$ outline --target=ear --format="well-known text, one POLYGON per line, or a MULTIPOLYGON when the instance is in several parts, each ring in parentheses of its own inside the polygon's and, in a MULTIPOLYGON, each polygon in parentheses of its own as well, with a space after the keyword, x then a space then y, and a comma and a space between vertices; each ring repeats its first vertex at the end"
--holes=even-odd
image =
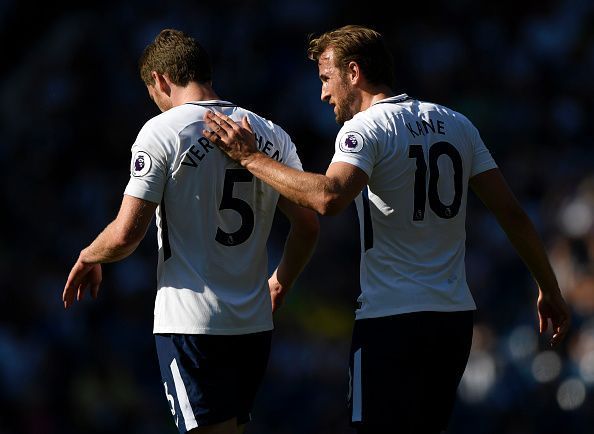
POLYGON ((155 82, 155 83, 154 87, 158 89, 160 92, 164 93, 168 96, 172 95, 171 94, 171 88, 169 79, 166 76, 155 71, 151 71, 151 75, 155 82))
POLYGON ((360 68, 358 64, 354 61, 350 61, 346 68, 347 75, 352 85, 355 85, 361 81, 362 77, 360 68))

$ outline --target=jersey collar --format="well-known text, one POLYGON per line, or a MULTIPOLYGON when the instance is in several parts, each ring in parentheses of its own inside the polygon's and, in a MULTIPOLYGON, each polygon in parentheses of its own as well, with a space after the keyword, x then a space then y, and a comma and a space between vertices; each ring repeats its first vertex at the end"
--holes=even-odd
POLYGON ((198 101, 186 102, 185 104, 197 105, 199 106, 210 107, 214 106, 219 107, 237 107, 237 105, 227 101, 219 100, 207 100, 205 101, 198 101))
POLYGON ((390 103, 395 104, 403 102, 411 99, 413 98, 409 97, 406 93, 404 93, 397 96, 395 96, 387 98, 377 101, 371 105, 373 105, 385 103, 390 103))

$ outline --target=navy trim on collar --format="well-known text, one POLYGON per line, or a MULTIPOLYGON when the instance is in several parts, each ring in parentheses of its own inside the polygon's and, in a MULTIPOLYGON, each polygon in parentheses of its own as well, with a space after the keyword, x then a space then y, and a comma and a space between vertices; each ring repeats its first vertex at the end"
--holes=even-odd
POLYGON ((387 98, 383 100, 378 101, 371 105, 382 104, 386 104, 391 103, 395 104, 404 102, 406 101, 414 99, 406 94, 402 94, 397 96, 387 98))
POLYGON ((215 106, 220 107, 237 107, 237 105, 232 103, 226 102, 187 102, 183 104, 188 104, 207 107, 215 106))

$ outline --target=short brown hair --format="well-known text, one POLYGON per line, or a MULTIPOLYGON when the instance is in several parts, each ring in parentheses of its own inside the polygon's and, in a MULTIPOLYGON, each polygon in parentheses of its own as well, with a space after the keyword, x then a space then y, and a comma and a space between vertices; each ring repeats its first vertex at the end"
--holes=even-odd
POLYGON ((333 48, 335 63, 337 67, 344 71, 350 62, 354 61, 358 64, 367 80, 373 84, 386 84, 393 87, 394 81, 393 57, 380 33, 369 28, 357 25, 348 25, 338 29, 326 32, 316 38, 310 36, 308 51, 308 57, 317 62, 324 51, 329 48, 333 48))
POLYGON ((175 84, 179 86, 185 86, 191 81, 202 83, 210 81, 212 74, 210 60, 207 52, 196 40, 181 31, 172 29, 164 29, 156 36, 155 40, 146 47, 139 60, 140 75, 146 85, 154 85, 154 78, 150 75, 152 71, 165 75, 175 84))

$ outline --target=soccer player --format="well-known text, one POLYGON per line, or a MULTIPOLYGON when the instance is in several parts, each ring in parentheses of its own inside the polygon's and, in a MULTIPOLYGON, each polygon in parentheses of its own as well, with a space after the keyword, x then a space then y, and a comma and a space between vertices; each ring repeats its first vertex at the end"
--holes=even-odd
POLYGON ((465 116, 441 105, 421 101, 392 91, 393 60, 381 35, 372 29, 348 25, 310 40, 308 56, 317 63, 322 84, 321 99, 333 106, 337 122, 342 125, 335 142, 335 153, 325 175, 297 171, 257 151, 248 118, 238 124, 223 114, 208 112, 205 119, 210 130, 203 133, 248 170, 294 202, 325 215, 340 213, 354 198, 357 206, 361 239, 360 294, 353 333, 350 360, 350 416, 359 433, 436 434, 446 429, 460 379, 465 369, 471 345, 475 305, 466 281, 464 260, 467 195, 469 186, 493 213, 539 285, 538 308, 541 334, 552 322, 553 334, 550 344, 561 342, 568 329, 570 316, 538 234, 512 193, 475 127, 465 116))
POLYGON ((180 433, 235 434, 243 431, 268 360, 273 322, 272 314, 309 259, 317 241, 319 226, 316 213, 282 198, 276 191, 226 156, 202 135, 204 113, 214 110, 236 119, 248 116, 264 153, 296 170, 302 170, 296 149, 289 136, 277 125, 251 112, 219 98, 212 88, 210 58, 197 41, 180 31, 165 29, 147 46, 140 60, 140 73, 151 98, 163 113, 149 120, 140 131, 132 149, 131 174, 118 215, 80 255, 68 277, 63 293, 63 301, 66 308, 82 298, 86 287, 96 298, 101 280, 101 264, 120 260, 131 254, 143 238, 155 211, 158 230, 158 285, 154 315, 154 334, 165 393, 180 433), (287 216, 291 226, 280 263, 269 279, 266 245, 277 206, 287 216))

